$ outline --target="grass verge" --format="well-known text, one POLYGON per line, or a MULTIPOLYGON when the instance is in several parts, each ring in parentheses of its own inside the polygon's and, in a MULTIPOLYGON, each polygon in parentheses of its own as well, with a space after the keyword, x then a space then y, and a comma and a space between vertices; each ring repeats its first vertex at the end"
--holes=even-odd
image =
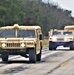
POLYGON ((48 46, 48 39, 44 39, 43 42, 43 47, 46 46, 48 46))

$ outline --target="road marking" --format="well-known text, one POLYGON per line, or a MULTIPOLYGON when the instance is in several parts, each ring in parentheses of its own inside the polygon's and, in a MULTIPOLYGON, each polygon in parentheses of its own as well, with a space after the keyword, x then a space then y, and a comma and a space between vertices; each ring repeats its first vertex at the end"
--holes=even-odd
POLYGON ((15 55, 17 56, 13 56, 9 57, 9 59, 20 58, 22 56, 18 55, 15 55))
POLYGON ((45 57, 53 54, 58 52, 60 51, 48 51, 48 53, 44 55, 42 55, 42 58, 46 58, 45 57))
POLYGON ((68 63, 69 62, 64 62, 59 66, 63 67, 67 65, 68 63))

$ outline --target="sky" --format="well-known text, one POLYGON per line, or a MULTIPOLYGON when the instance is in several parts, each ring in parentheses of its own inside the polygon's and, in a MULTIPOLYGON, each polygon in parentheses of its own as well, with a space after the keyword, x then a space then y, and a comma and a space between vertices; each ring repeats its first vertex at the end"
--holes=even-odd
POLYGON ((72 15, 74 18, 74 0, 42 0, 45 2, 50 1, 51 3, 55 2, 55 4, 59 4, 57 5, 64 9, 66 9, 72 11, 72 15))

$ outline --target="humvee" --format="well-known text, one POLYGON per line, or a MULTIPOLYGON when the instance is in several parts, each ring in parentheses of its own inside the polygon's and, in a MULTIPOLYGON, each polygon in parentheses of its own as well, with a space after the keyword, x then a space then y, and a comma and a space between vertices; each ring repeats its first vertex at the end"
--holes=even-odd
POLYGON ((32 63, 36 63, 36 61, 40 61, 41 60, 41 56, 42 42, 42 36, 41 27, 39 26, 22 26, 24 25, 21 26, 17 24, 12 25, 14 26, 8 26, 0 27, 0 52, 2 60, 3 61, 8 61, 8 56, 11 55, 20 55, 26 57, 26 58, 29 57, 29 61, 32 63))
POLYGON ((73 40, 73 32, 68 30, 63 30, 51 29, 49 32, 49 50, 56 50, 57 47, 62 45, 62 46, 66 47, 70 47, 70 50, 73 50, 74 49, 73 40))

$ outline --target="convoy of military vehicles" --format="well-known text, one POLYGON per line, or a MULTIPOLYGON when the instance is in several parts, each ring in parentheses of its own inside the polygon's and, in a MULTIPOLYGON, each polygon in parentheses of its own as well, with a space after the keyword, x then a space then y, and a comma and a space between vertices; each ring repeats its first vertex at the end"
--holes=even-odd
MULTIPOLYGON (((0 52, 2 60, 3 61, 8 61, 9 55, 19 55, 23 56, 27 58, 29 58, 29 62, 32 63, 36 63, 36 61, 41 61, 41 55, 43 44, 42 45, 43 35, 41 29, 41 27, 39 26, 27 26, 15 24, 12 26, 8 26, 0 27, 0 52)), ((49 40, 48 38, 49 44, 49 50, 56 50, 57 47, 63 45, 65 47, 70 47, 70 50, 74 50, 74 33, 73 29, 74 31, 74 26, 66 26, 65 25, 64 30, 51 29, 48 33, 49 35, 49 40)))

